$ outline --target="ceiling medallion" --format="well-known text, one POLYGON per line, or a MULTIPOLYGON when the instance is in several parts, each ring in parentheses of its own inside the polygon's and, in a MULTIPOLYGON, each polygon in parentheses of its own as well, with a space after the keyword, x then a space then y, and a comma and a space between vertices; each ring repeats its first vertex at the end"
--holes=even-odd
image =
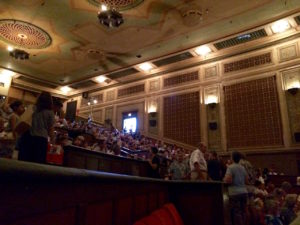
POLYGON ((203 10, 201 7, 196 4, 190 4, 184 7, 180 10, 182 14, 183 22, 185 25, 190 27, 198 25, 199 23, 203 21, 204 18, 208 15, 209 11, 208 9, 203 10))
POLYGON ((136 7, 144 1, 145 0, 86 0, 90 3, 98 7, 99 7, 102 5, 106 5, 111 7, 119 11, 122 11, 134 8, 135 7, 136 7))
POLYGON ((48 47, 51 44, 52 40, 49 34, 41 28, 29 23, 22 21, 18 20, 6 19, 2 19, 4 20, 0 20, 0 38, 1 40, 14 46, 29 49, 39 49, 48 47))

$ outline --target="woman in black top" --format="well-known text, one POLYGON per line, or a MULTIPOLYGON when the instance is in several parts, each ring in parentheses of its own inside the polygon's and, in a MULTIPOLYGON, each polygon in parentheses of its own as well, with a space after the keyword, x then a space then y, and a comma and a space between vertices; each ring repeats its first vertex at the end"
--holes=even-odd
POLYGON ((156 147, 152 147, 151 150, 151 155, 149 161, 148 161, 151 167, 150 177, 155 178, 160 178, 159 170, 160 166, 160 160, 157 154, 158 153, 158 149, 156 147))
POLYGON ((49 92, 42 92, 38 98, 36 103, 34 112, 32 116, 32 122, 31 126, 30 131, 26 133, 26 139, 24 144, 24 148, 20 149, 20 153, 19 158, 21 160, 40 163, 46 163, 46 157, 48 145, 48 137, 50 137, 50 141, 53 141, 54 137, 54 122, 55 122, 54 118, 52 98, 49 92))

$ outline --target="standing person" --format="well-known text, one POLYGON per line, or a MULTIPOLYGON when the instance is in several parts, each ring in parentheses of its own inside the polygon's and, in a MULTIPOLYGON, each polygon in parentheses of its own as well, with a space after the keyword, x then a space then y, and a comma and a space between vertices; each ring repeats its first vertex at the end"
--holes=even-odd
POLYGON ((150 177, 155 178, 160 178, 159 167, 160 169, 160 160, 157 154, 158 154, 158 150, 157 147, 152 147, 151 150, 151 155, 148 161, 151 167, 150 177))
POLYGON ((231 214, 232 224, 235 225, 242 225, 246 224, 246 209, 248 192, 246 186, 247 183, 248 185, 248 176, 246 171, 244 167, 239 164, 241 158, 241 154, 238 152, 234 152, 233 151, 232 156, 233 163, 229 166, 228 167, 224 178, 224 182, 230 184, 228 189, 230 206, 231 206, 231 214))
POLYGON ((20 116, 25 112, 25 110, 24 106, 22 102, 18 100, 17 100, 10 104, 10 107, 13 111, 12 115, 10 117, 9 121, 10 127, 13 133, 14 138, 15 138, 16 140, 17 136, 16 128, 20 120, 20 116))
POLYGON ((176 159, 171 164, 169 168, 169 173, 171 177, 172 180, 184 180, 188 178, 189 172, 188 164, 184 159, 184 154, 183 150, 179 149, 178 151, 177 149, 176 159))
POLYGON ((24 148, 21 149, 19 159, 21 160, 40 163, 46 163, 46 157, 48 145, 48 138, 49 136, 52 143, 54 140, 54 118, 52 98, 49 92, 42 92, 38 98, 35 107, 35 109, 32 115, 32 122, 30 130, 26 135, 26 140, 24 144, 24 148))
POLYGON ((12 115, 10 116, 9 123, 10 127, 12 131, 14 142, 12 148, 12 158, 17 159, 18 153, 18 152, 14 150, 19 150, 20 144, 20 137, 21 133, 20 132, 22 129, 20 125, 20 116, 26 111, 22 102, 18 100, 17 100, 10 104, 10 107, 13 111, 12 115))
POLYGON ((216 152, 214 150, 212 153, 211 151, 211 156, 207 163, 208 174, 211 179, 217 181, 221 181, 222 179, 221 163, 216 152))
POLYGON ((205 154, 207 149, 204 143, 199 143, 199 148, 198 148, 191 153, 190 159, 189 164, 190 162, 191 175, 191 179, 193 180, 198 179, 203 180, 207 180, 207 164, 203 154, 205 154))

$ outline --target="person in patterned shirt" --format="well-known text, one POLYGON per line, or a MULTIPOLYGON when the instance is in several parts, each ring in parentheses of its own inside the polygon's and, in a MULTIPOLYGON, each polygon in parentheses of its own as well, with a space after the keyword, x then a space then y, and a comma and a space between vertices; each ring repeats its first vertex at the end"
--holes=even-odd
POLYGON ((171 164, 169 168, 169 173, 172 180, 183 180, 188 178, 189 172, 189 168, 188 164, 184 158, 184 153, 182 149, 178 149, 177 152, 176 158, 171 164))

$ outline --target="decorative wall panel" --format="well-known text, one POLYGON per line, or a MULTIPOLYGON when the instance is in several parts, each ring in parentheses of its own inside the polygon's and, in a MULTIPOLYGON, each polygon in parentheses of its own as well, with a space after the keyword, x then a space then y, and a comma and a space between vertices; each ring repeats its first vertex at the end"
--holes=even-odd
POLYGON ((106 108, 105 111, 105 120, 110 119, 112 122, 113 118, 113 107, 109 107, 111 108, 106 108))
POLYGON ((153 80, 149 81, 149 91, 158 91, 160 88, 160 84, 159 79, 155 79, 157 80, 153 80))
POLYGON ((227 73, 241 70, 258 66, 271 63, 272 61, 271 56, 271 52, 256 56, 241 60, 228 63, 224 64, 224 73, 227 73))
POLYGON ((118 92, 118 97, 121 97, 129 95, 138 93, 143 92, 144 92, 145 88, 145 85, 143 84, 139 84, 141 85, 138 85, 122 89, 119 89, 118 92))
POLYGON ((198 72, 199 71, 196 71, 188 73, 180 75, 179 75, 164 79, 164 87, 168 87, 170 86, 177 85, 188 82, 194 81, 199 79, 198 72))
POLYGON ((99 122, 103 122, 102 119, 102 110, 96 110, 98 111, 94 111, 93 114, 93 120, 99 122))
POLYGON ((196 146, 200 139, 200 105, 199 92, 193 92, 169 97, 165 97, 163 103, 163 110, 164 137, 188 144, 196 146))
POLYGON ((115 90, 110 90, 112 91, 107 91, 106 94, 106 101, 111 101, 115 99, 115 90))
POLYGON ((218 67, 217 65, 213 65, 215 66, 206 67, 204 71, 204 77, 205 81, 206 79, 210 79, 214 78, 218 76, 218 67))
POLYGON ((286 46, 279 48, 279 57, 280 61, 287 61, 293 59, 297 57, 297 45, 295 42, 295 44, 287 46, 286 46))
POLYGON ((283 145, 282 130, 279 103, 276 86, 276 78, 274 77, 265 78, 224 87, 225 110, 228 148, 266 147, 269 146, 279 146, 283 145))

